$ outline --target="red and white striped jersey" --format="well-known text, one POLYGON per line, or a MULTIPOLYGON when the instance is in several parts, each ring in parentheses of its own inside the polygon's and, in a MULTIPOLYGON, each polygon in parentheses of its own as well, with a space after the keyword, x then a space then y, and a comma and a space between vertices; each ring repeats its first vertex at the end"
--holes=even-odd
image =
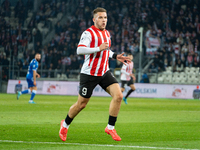
POLYGON ((131 79, 130 74, 132 74, 133 69, 134 65, 132 61, 131 63, 125 65, 124 63, 121 69, 121 80, 124 81, 129 81, 131 79))
MULTIPOLYGON (((88 54, 85 54, 84 57, 85 58, 81 71, 81 73, 94 76, 103 76, 109 69, 108 63, 109 59, 110 56, 110 58, 112 57, 114 53, 108 48, 108 49, 101 51, 96 52, 88 54)), ((107 42, 109 43, 109 47, 111 47, 111 40, 110 33, 106 30, 103 31, 99 29, 94 26, 92 26, 82 33, 81 38, 79 42, 78 47, 96 48, 100 46, 102 43, 107 42)))

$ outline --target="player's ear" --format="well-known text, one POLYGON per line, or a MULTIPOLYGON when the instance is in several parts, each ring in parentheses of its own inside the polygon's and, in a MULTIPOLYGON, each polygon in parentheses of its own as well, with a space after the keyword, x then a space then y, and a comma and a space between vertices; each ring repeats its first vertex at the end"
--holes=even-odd
POLYGON ((95 18, 93 16, 93 21, 95 24, 95 18))

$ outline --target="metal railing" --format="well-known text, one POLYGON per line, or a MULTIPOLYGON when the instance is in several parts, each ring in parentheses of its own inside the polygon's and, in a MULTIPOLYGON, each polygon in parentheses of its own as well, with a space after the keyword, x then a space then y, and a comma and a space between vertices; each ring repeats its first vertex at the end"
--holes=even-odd
MULTIPOLYGON (((78 69, 74 70, 70 70, 56 69, 52 70, 44 69, 39 69, 36 71, 40 74, 41 78, 50 78, 60 80, 64 80, 77 79, 78 81, 80 70, 78 69)), ((25 78, 27 73, 28 69, 19 69, 19 66, 15 65, 8 65, 4 66, 0 65, 0 84, 2 80, 8 81, 8 79, 16 79, 25 78)))

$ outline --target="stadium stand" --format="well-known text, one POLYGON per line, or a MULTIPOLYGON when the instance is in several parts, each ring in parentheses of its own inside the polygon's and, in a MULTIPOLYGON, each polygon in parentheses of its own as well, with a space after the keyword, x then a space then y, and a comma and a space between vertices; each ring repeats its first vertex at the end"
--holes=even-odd
MULTIPOLYGON (((127 53, 130 52, 134 55, 136 60, 138 59, 139 43, 139 35, 138 30, 140 26, 144 27, 144 39, 143 43, 144 57, 142 57, 152 63, 148 64, 149 66, 146 72, 151 83, 182 84, 194 84, 199 82, 200 76, 199 72, 200 62, 200 25, 199 10, 200 2, 197 0, 171 0, 167 1, 157 0, 128 0, 124 1, 104 0, 95 1, 85 0, 68 1, 62 0, 43 0, 39 7, 37 12, 33 12, 33 5, 31 0, 28 0, 26 4, 19 0, 15 7, 11 6, 8 0, 4 0, 1 6, 0 12, 1 16, 1 40, 0 53, 1 65, 5 65, 2 60, 7 59, 6 63, 16 64, 19 72, 13 74, 6 70, 7 74, 3 73, 4 80, 21 76, 24 76, 27 70, 27 64, 33 57, 36 52, 42 53, 42 58, 39 69, 39 73, 45 78, 54 78, 58 80, 68 80, 72 78, 77 78, 84 58, 76 55, 76 47, 82 32, 88 27, 92 25, 92 19, 91 11, 98 6, 108 9, 108 24, 107 28, 110 32, 112 36, 112 45, 111 49, 115 52, 119 53, 123 52, 127 53), (50 31, 56 31, 53 37, 46 45, 42 41, 47 39, 50 31), (67 16, 65 22, 61 19, 67 16), (21 14, 28 14, 22 16, 21 14)), ((114 60, 110 60, 110 65, 113 71, 121 65, 114 60)), ((138 69, 136 64, 136 75, 138 69)))

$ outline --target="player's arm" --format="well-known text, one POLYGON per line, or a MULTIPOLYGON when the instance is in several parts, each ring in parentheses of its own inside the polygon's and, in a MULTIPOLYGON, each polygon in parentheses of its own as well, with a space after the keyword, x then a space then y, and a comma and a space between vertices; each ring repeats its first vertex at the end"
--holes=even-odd
POLYGON ((135 82, 136 78, 134 72, 133 74, 133 69, 132 72, 130 75, 133 79, 135 82))
POLYGON ((132 80, 136 80, 135 75, 133 73, 129 75, 134 79, 132 80))
POLYGON ((80 42, 79 42, 77 50, 77 54, 80 55, 90 54, 95 53, 106 49, 110 46, 109 45, 107 42, 103 43, 98 47, 92 48, 89 47, 92 40, 91 34, 87 31, 84 31, 82 35, 81 36, 80 42))
POLYGON ((39 78, 40 78, 40 76, 36 71, 36 77, 39 78))
POLYGON ((36 77, 40 77, 40 76, 37 72, 38 65, 36 64, 34 64, 33 67, 33 79, 35 87, 36 85, 36 77))
POLYGON ((122 73, 123 73, 133 78, 134 81, 135 79, 135 78, 134 74, 126 72, 122 67, 121 72, 122 73))
POLYGON ((78 47, 77 50, 77 54, 80 55, 90 54, 98 52, 104 50, 108 48, 108 43, 106 42, 104 43, 103 43, 98 47, 93 48, 82 46, 78 47))
POLYGON ((127 66, 125 65, 123 65, 121 71, 121 73, 125 74, 133 78, 134 81, 136 79, 134 74, 132 73, 130 73, 126 72, 126 70, 127 66))
POLYGON ((126 65, 126 63, 130 63, 131 61, 132 60, 128 57, 124 56, 123 57, 124 53, 118 54, 114 53, 113 51, 109 50, 110 51, 109 56, 111 58, 117 59, 119 61, 126 65))
POLYGON ((36 74, 37 74, 36 70, 33 70, 33 77, 34 85, 36 85, 36 74))

